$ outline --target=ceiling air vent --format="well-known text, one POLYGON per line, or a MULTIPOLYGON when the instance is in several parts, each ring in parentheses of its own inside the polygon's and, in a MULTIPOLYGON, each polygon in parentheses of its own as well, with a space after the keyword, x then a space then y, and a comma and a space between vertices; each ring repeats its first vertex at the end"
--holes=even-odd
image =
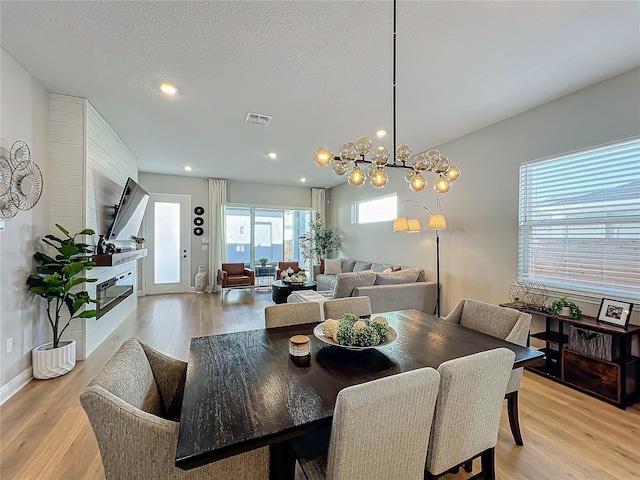
POLYGON ((267 115, 260 114, 251 112, 248 112, 245 119, 245 123, 251 123, 263 126, 267 126, 270 124, 272 117, 267 115))

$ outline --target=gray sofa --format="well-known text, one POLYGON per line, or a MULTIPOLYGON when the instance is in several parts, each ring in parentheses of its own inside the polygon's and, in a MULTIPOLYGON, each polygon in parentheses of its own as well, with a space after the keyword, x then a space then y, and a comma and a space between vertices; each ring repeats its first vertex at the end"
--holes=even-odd
POLYGON ((342 272, 332 275, 320 273, 315 276, 318 291, 332 291, 331 298, 342 298, 352 296, 366 296, 370 298, 373 313, 406 309, 416 309, 430 314, 434 314, 436 299, 436 283, 426 281, 426 275, 423 269, 403 266, 399 272, 384 272, 394 266, 389 264, 343 259, 341 263, 342 272))

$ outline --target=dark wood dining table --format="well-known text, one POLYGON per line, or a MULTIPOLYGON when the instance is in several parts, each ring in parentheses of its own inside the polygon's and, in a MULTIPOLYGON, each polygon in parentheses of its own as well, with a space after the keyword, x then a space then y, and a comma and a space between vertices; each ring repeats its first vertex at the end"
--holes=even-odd
POLYGON ((533 349, 522 347, 415 310, 380 313, 398 333, 398 339, 389 345, 362 351, 352 351, 324 343, 313 336, 314 323, 193 338, 191 343, 176 452, 175 466, 186 470, 265 446, 270 446, 270 479, 294 479, 294 460, 291 456, 289 445, 291 439, 330 424, 338 392, 346 387, 383 377, 424 367, 436 368, 445 361, 503 346, 515 352, 514 368, 541 362, 543 353, 533 349), (311 354, 308 365, 289 356, 289 338, 297 334, 307 334, 311 339, 311 354))

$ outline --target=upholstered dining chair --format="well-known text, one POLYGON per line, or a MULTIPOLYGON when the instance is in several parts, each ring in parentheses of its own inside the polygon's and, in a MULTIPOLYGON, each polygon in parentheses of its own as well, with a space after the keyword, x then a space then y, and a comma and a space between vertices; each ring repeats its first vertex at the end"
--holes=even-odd
MULTIPOLYGON (((516 310, 485 303, 469 299, 462 299, 445 319, 446 320, 463 326, 510 342, 522 346, 526 346, 529 334, 531 322, 531 315, 516 310)), ((519 423, 518 400, 518 392, 522 382, 523 368, 519 368, 512 371, 505 394, 508 404, 509 423, 515 443, 520 446, 524 445, 519 423)))
POLYGON ((89 419, 97 440, 107 480, 136 479, 147 479, 192 480, 242 478, 269 479, 269 450, 265 447, 191 470, 185 471, 174 466, 180 414, 186 371, 186 363, 164 355, 134 338, 125 341, 118 351, 83 391, 80 396, 80 401, 89 419))
POLYGON ((319 323, 322 319, 321 305, 317 302, 304 302, 302 303, 290 303, 274 305, 265 307, 265 327, 268 328, 309 323, 319 323))
POLYGON ((327 429, 298 438, 293 441, 293 450, 297 459, 296 472, 298 478, 340 480, 387 480, 391 479, 422 480, 439 381, 439 374, 433 368, 423 368, 348 387, 339 392, 335 406, 331 429, 327 429))
POLYGON ((246 287, 255 288, 255 274, 253 270, 245 268, 244 263, 222 263, 221 269, 218 269, 217 280, 217 284, 223 289, 231 290, 229 288, 242 287, 246 287))
POLYGON ((426 464, 425 479, 436 479, 463 465, 469 466, 474 458, 481 456, 482 474, 481 478, 488 480, 495 479, 495 452, 502 409, 503 392, 508 382, 516 355, 510 349, 499 348, 443 362, 438 369, 440 376, 440 386, 429 446, 426 464))
POLYGON ((371 305, 369 297, 365 296, 360 297, 351 297, 336 299, 331 299, 323 302, 324 316, 325 319, 341 319, 345 313, 352 313, 359 317, 371 315, 371 305))

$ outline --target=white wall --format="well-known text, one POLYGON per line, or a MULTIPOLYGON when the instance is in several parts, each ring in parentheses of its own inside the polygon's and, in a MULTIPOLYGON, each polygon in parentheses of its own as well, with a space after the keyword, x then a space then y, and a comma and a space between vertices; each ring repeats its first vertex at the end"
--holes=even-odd
MULTIPOLYGON (((576 150, 640 134, 640 69, 636 69, 437 147, 455 165, 461 168, 462 174, 448 193, 439 195, 449 228, 441 233, 441 278, 443 299, 442 314, 448 313, 461 297, 469 297, 493 303, 507 302, 510 283, 517 280, 518 214, 518 174, 520 162, 576 150)), ((429 174, 429 186, 421 193, 412 193, 398 172, 390 172, 389 185, 379 191, 368 186, 357 189, 345 184, 330 190, 330 224, 337 226, 343 238, 343 257, 419 266, 427 269, 429 278, 435 281, 435 248, 434 233, 428 231, 412 235, 391 233, 392 224, 350 225, 350 210, 352 201, 398 191, 400 199, 413 198, 435 209, 436 195, 432 188, 433 174, 429 174)), ((575 299, 587 315, 595 315, 599 306, 599 300, 575 299)), ((634 312, 631 322, 640 324, 640 312, 634 312)), ((412 207, 403 206, 402 215, 412 215, 412 207)))
POLYGON ((227 191, 227 202, 231 204, 256 205, 303 209, 311 208, 311 189, 307 187, 281 186, 265 184, 233 181, 230 180, 227 191))
POLYGON ((0 234, 0 380, 2 401, 30 377, 31 348, 49 341, 42 300, 28 292, 25 282, 28 276, 33 270, 32 254, 39 248, 39 240, 48 233, 49 199, 49 187, 47 183, 48 153, 48 97, 43 87, 6 52, 1 49, 0 66, 1 74, 0 93, 1 113, 0 134, 2 147, 9 149, 13 142, 20 139, 26 141, 30 148, 32 158, 44 173, 44 192, 38 204, 31 210, 18 212, 17 216, 5 220, 7 230, 0 234), (7 338, 13 338, 13 353, 6 354, 6 342, 7 338))

